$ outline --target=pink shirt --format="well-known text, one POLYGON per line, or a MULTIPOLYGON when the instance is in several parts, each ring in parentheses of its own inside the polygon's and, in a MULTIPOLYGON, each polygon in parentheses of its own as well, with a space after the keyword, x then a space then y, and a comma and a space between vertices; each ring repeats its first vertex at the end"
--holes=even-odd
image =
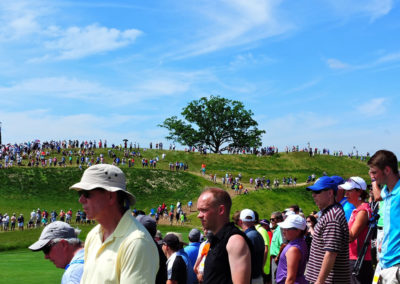
MULTIPOLYGON (((368 231, 368 226, 366 226, 363 230, 353 242, 349 243, 349 256, 350 260, 356 260, 358 257, 358 251, 361 251, 365 239, 368 231)), ((362 203, 360 206, 353 210, 353 211, 348 224, 350 230, 354 223, 356 219, 358 212, 362 211, 366 211, 368 215, 368 219, 371 218, 372 212, 369 203, 362 203)), ((365 257, 366 262, 371 260, 371 246, 369 243, 365 257)))

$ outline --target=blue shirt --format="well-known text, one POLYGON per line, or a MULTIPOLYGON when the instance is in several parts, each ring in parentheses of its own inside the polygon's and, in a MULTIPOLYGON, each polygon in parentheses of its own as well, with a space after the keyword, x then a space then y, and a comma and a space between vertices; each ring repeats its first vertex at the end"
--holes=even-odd
POLYGON ((351 215, 354 209, 356 209, 356 207, 352 204, 349 201, 348 203, 347 197, 344 197, 340 202, 340 203, 342 206, 345 213, 345 215, 347 222, 349 222, 351 215))
POLYGON ((84 249, 82 248, 75 254, 71 261, 67 266, 63 275, 62 279, 61 284, 79 284, 83 273, 84 261, 84 249))
POLYGON ((384 218, 384 227, 383 225, 384 234, 382 244, 381 256, 380 261, 382 268, 389 268, 395 265, 400 263, 400 223, 398 220, 398 216, 400 216, 400 181, 399 179, 395 186, 389 194, 387 187, 385 185, 381 192, 381 196, 384 202, 383 206, 384 218))
POLYGON ((255 279, 261 276, 263 271, 263 265, 265 246, 264 240, 261 235, 255 228, 254 225, 246 230, 245 231, 246 236, 248 237, 253 245, 253 253, 251 256, 251 260, 253 268, 252 271, 252 279, 255 279))
POLYGON ((187 284, 193 284, 198 283, 197 278, 193 270, 194 264, 192 264, 190 259, 186 252, 185 253, 184 249, 180 249, 176 254, 182 257, 183 259, 186 264, 187 270, 187 284))
POLYGON ((200 244, 202 243, 197 242, 193 242, 184 248, 184 250, 187 254, 192 264, 194 265, 196 262, 199 250, 200 244))

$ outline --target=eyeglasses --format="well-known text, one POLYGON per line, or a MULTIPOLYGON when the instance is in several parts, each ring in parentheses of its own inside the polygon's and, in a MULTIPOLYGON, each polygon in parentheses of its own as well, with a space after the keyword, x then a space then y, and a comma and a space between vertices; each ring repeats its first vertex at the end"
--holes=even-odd
POLYGON ((321 189, 323 190, 316 191, 312 191, 313 194, 317 194, 317 195, 323 192, 330 190, 331 189, 321 189))
POLYGON ((48 255, 50 252, 52 248, 56 243, 52 241, 50 241, 47 245, 42 248, 43 253, 46 255, 48 255))
POLYGON ((82 190, 80 191, 78 191, 78 193, 79 197, 83 196, 86 198, 84 199, 89 199, 90 197, 90 191, 82 190))
POLYGON ((92 190, 82 190, 78 191, 78 193, 79 197, 84 196, 86 200, 90 198, 92 193, 96 191, 103 191, 103 189, 101 188, 96 188, 92 190))

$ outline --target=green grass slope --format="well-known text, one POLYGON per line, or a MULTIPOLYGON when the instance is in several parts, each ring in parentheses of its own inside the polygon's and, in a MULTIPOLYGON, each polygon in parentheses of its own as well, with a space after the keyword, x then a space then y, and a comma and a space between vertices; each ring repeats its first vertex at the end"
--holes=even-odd
MULTIPOLYGON (((139 157, 135 157, 135 167, 121 166, 127 177, 127 189, 137 197, 136 208, 149 212, 150 208, 155 207, 163 202, 176 204, 179 199, 184 205, 190 200, 196 201, 199 194, 205 187, 215 185, 208 180, 208 174, 217 174, 218 180, 226 173, 232 173, 234 177, 241 172, 246 187, 252 190, 249 195, 234 196, 232 212, 246 208, 257 210, 261 218, 268 218, 272 212, 282 210, 293 204, 298 204, 306 214, 316 209, 310 193, 305 190, 305 186, 293 187, 281 187, 277 189, 253 191, 248 182, 250 177, 254 178, 264 176, 271 179, 291 176, 298 178, 298 183, 303 183, 310 174, 314 173, 320 177, 324 171, 329 175, 340 175, 346 178, 359 175, 369 181, 367 163, 345 157, 322 156, 309 157, 307 153, 298 153, 280 154, 270 157, 259 157, 252 155, 229 155, 189 153, 181 151, 142 150, 142 157, 149 159, 160 157, 157 169, 142 168, 139 157), (178 161, 188 163, 190 169, 186 172, 169 171, 169 163, 178 161), (201 163, 207 164, 207 174, 204 179, 200 174, 201 163), (161 160, 162 153, 166 154, 165 160, 161 160)), ((74 212, 81 208, 76 191, 67 189, 73 184, 80 180, 82 172, 77 166, 74 159, 73 165, 65 168, 58 167, 26 167, 28 161, 24 160, 25 166, 5 169, 0 169, 0 213, 23 213, 27 223, 31 209, 41 208, 49 211, 72 208, 74 212)), ((26 232, 0 233, 0 242, 5 244, 0 250, 24 247, 37 238, 39 233, 35 232, 26 232)), ((199 227, 200 223, 193 212, 189 217, 190 225, 199 227)), ((112 163, 105 149, 96 149, 94 158, 102 152, 106 158, 105 162, 112 163)), ((57 156, 60 161, 61 156, 53 152, 50 156, 57 156)), ((122 152, 114 151, 118 155, 122 158, 122 152)), ((214 186, 222 187, 220 183, 214 186)), ((232 190, 224 187, 231 192, 232 190)))

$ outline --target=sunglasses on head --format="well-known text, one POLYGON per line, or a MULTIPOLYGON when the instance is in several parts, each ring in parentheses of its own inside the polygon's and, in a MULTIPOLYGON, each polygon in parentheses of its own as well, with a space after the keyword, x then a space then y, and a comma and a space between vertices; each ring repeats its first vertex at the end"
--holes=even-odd
POLYGON ((359 188, 353 188, 356 189, 362 189, 362 187, 359 183, 354 180, 350 178, 346 181, 353 182, 359 186, 359 188))
POLYGON ((45 255, 49 254, 52 248, 56 243, 55 243, 52 241, 50 241, 47 245, 42 248, 42 250, 45 255))

